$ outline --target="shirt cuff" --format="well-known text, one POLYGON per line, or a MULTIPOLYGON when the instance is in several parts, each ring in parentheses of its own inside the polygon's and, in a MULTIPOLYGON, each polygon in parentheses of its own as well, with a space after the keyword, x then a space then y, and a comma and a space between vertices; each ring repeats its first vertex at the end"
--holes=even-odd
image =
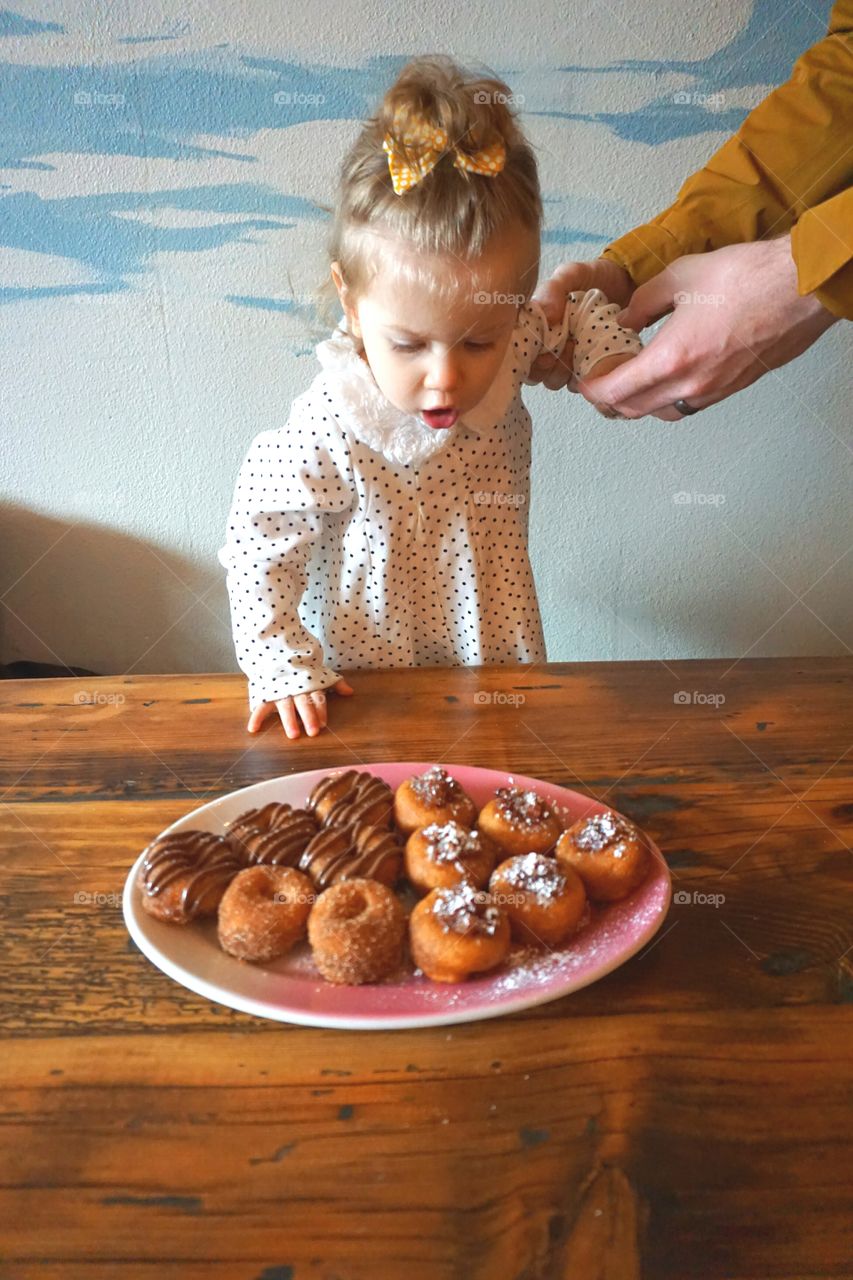
POLYGON ((318 667, 313 669, 292 670, 258 680, 252 680, 249 684, 249 700, 250 714, 265 702, 273 703, 286 698, 331 687, 336 684, 341 677, 328 667, 318 667))
POLYGON ((658 274, 668 265, 688 252, 671 232, 655 221, 640 226, 611 243, 598 255, 614 262, 628 273, 637 287, 658 274))
POLYGON ((853 212, 853 186, 803 213, 791 230, 791 251, 797 267, 798 293, 802 296, 812 292, 827 309, 841 318, 853 319, 853 212))

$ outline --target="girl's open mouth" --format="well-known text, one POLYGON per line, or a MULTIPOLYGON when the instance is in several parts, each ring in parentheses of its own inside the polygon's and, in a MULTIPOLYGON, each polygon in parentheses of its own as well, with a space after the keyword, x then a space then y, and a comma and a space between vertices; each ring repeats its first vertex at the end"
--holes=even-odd
POLYGON ((423 419, 430 427, 447 429, 451 427, 455 424, 459 415, 457 410, 453 409, 437 409, 435 410, 424 410, 420 413, 423 419))

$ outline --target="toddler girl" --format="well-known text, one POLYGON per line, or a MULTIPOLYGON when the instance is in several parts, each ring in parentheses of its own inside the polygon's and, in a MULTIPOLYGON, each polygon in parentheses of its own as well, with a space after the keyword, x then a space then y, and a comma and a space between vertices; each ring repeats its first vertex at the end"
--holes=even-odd
POLYGON ((410 62, 361 131, 343 163, 330 245, 331 275, 344 315, 331 336, 315 348, 321 368, 308 389, 293 402, 287 424, 255 437, 240 469, 220 562, 225 567, 238 663, 249 679, 250 733, 277 711, 289 737, 317 733, 327 722, 324 690, 353 693, 340 668, 534 663, 547 657, 527 547, 531 419, 519 396, 533 360, 545 349, 558 355, 572 341, 574 378, 602 374, 642 349, 637 335, 614 322, 619 308, 596 289, 569 295, 560 325, 549 326, 540 305, 529 301, 538 277, 542 207, 535 158, 509 106, 510 89, 498 79, 477 77, 442 55, 410 62))

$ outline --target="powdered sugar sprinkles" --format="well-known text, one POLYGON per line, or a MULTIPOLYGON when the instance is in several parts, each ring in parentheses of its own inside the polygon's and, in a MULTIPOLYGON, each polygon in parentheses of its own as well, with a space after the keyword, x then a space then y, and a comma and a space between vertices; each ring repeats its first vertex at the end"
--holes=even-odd
POLYGON ((532 852, 511 858, 501 872, 501 881, 524 893, 529 894, 543 903, 560 896, 566 889, 566 878, 553 857, 532 852))
POLYGON ((609 809, 608 811, 590 817, 572 838, 575 845, 580 849, 599 852, 615 840, 624 838, 633 834, 632 827, 626 820, 609 809))
POLYGON ((475 850, 479 847, 479 836, 453 820, 443 824, 434 823, 422 829, 422 834, 426 842, 425 851, 428 857, 438 863, 446 862, 458 863, 464 858, 466 853, 475 850))

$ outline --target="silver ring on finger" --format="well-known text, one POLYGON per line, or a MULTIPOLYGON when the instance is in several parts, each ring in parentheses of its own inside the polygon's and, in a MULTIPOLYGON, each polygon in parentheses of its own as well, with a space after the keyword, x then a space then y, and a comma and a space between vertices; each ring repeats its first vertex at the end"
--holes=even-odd
POLYGON ((673 402, 673 406, 680 414, 687 416, 694 414, 700 411, 700 407, 695 407, 688 405, 683 399, 679 399, 673 402))

